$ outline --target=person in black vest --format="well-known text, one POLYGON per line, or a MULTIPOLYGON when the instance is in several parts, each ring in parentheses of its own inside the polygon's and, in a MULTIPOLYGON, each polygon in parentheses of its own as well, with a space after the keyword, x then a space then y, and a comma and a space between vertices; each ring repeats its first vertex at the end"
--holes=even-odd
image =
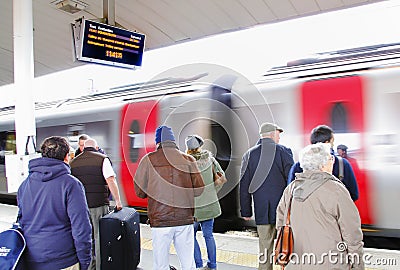
POLYGON ((85 141, 83 152, 72 160, 70 164, 71 168, 71 173, 81 181, 85 188, 86 199, 89 207, 90 217, 93 228, 93 235, 95 247, 95 256, 93 256, 92 263, 90 269, 95 269, 100 270, 100 263, 99 222, 100 218, 109 212, 109 194, 110 190, 115 201, 117 209, 121 209, 122 207, 119 190, 116 182, 115 173, 108 157, 97 150, 97 142, 93 139, 90 138, 85 141))

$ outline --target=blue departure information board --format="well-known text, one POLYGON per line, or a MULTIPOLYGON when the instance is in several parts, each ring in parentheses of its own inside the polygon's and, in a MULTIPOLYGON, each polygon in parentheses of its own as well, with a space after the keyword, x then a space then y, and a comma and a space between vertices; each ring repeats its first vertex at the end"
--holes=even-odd
POLYGON ((78 55, 78 60, 92 62, 129 68, 141 67, 144 48, 145 35, 135 32, 112 26, 89 20, 84 20, 81 36, 81 49, 78 55))

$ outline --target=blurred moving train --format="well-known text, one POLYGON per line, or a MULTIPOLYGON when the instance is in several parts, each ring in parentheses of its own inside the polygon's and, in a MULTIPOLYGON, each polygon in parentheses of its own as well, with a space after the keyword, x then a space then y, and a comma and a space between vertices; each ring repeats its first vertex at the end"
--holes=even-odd
MULTIPOLYGON (((335 144, 347 144, 351 156, 357 159, 358 165, 355 171, 359 188, 360 197, 356 204, 360 213, 365 235, 400 238, 400 210, 398 206, 400 195, 400 125, 397 118, 400 113, 400 50, 399 43, 319 54, 317 58, 294 61, 284 67, 273 68, 258 82, 249 82, 231 70, 219 71, 220 79, 209 83, 209 74, 202 74, 184 79, 157 79, 144 84, 138 84, 115 88, 108 92, 53 102, 36 103, 36 120, 38 145, 45 137, 56 135, 66 136, 76 148, 78 135, 85 133, 95 138, 110 157, 117 174, 117 180, 127 205, 135 207, 145 213, 147 201, 134 196, 133 176, 140 160, 146 153, 155 149, 154 140, 155 129, 161 124, 167 124, 175 131, 179 148, 184 149, 184 137, 195 132, 207 139, 204 147, 212 151, 225 170, 229 181, 219 193, 223 214, 216 222, 216 230, 240 229, 245 225, 240 217, 238 194, 239 172, 242 154, 258 140, 258 124, 267 121, 275 122, 285 129, 280 142, 292 149, 296 160, 300 149, 309 143, 309 133, 318 124, 327 124, 335 130, 335 144)), ((0 108, 0 186, 4 195, 7 189, 5 176, 4 153, 15 153, 14 107, 0 108)))

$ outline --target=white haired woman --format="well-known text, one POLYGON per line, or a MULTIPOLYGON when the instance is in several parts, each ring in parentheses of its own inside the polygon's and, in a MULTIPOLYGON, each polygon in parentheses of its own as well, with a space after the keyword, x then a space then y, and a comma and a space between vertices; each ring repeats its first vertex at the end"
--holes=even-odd
POLYGON ((299 158, 300 165, 303 169, 303 173, 296 174, 296 180, 285 189, 277 209, 277 219, 276 226, 278 230, 286 222, 286 212, 292 193, 293 195, 290 217, 290 223, 293 231, 294 247, 290 262, 285 269, 364 269, 364 264, 362 260, 363 250, 361 223, 358 211, 346 188, 332 173, 334 158, 330 153, 330 145, 322 143, 317 143, 305 147, 301 152, 299 158))

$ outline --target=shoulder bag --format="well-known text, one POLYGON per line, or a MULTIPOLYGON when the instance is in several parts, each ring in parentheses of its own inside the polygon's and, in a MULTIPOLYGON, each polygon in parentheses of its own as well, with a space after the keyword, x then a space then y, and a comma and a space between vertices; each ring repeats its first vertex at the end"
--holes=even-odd
POLYGON ((20 227, 18 223, 14 223, 12 228, 6 230, 0 233, 0 269, 5 270, 13 270, 22 269, 22 264, 21 259, 24 251, 26 247, 26 243, 20 227))
POLYGON ((290 223, 290 217, 291 207, 293 195, 293 190, 292 190, 287 211, 286 220, 285 225, 280 228, 278 232, 277 239, 275 243, 274 251, 275 259, 275 264, 280 265, 282 270, 289 263, 291 254, 293 253, 294 242, 292 229, 290 223))

